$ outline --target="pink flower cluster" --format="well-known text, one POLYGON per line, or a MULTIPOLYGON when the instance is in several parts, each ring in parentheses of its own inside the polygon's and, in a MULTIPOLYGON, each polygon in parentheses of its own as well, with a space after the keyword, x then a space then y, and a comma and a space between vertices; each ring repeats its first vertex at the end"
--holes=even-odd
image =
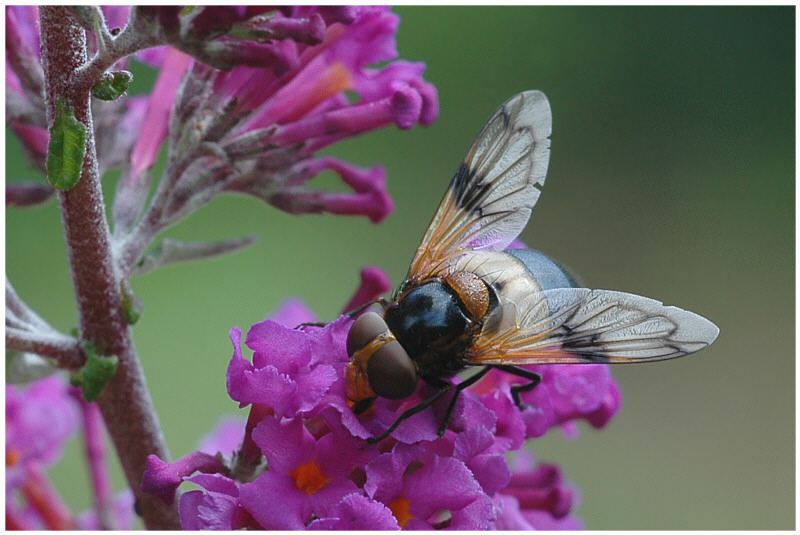
MULTIPOLYGON (((16 530, 69 529, 100 529, 97 509, 75 515, 69 510, 47 476, 47 470, 61 459, 65 444, 83 428, 87 442, 103 441, 101 429, 91 426, 91 422, 99 423, 98 407, 83 402, 77 389, 69 386, 61 376, 51 375, 24 386, 6 385, 6 440, 5 444, 6 458, 6 528, 16 530)), ((115 497, 98 492, 96 497, 107 500, 108 514, 113 515, 111 528, 129 529, 133 522, 133 494, 127 489, 115 497)), ((108 476, 102 467, 93 473, 96 484, 103 485, 108 476)), ((103 490, 110 493, 110 487, 103 490)))
POLYGON ((345 399, 346 337, 353 320, 347 314, 324 326, 309 325, 291 328, 298 321, 311 321, 314 316, 294 301, 272 319, 251 326, 244 342, 253 353, 251 360, 244 358, 239 328, 230 330, 234 350, 227 374, 228 394, 243 407, 251 407, 247 423, 227 424, 206 448, 168 465, 151 456, 143 487, 171 502, 181 481, 190 481, 201 488, 181 494, 179 508, 184 527, 195 529, 527 529, 564 529, 580 527, 580 522, 570 514, 577 496, 555 465, 535 464, 525 452, 517 452, 511 465, 506 454, 520 449, 528 438, 539 437, 551 428, 584 419, 597 428, 603 426, 619 408, 619 392, 605 365, 531 367, 542 376, 542 384, 521 396, 526 408, 520 409, 511 398, 510 385, 519 378, 495 371, 461 394, 444 437, 437 437, 437 429, 450 398, 438 400, 432 407, 405 420, 388 439, 373 445, 364 439, 380 434, 405 410, 436 392, 423 383, 412 397, 398 402, 379 398, 368 412, 356 416, 345 399))
MULTIPOLYGON (((422 79, 425 65, 397 59, 396 34, 400 19, 386 8, 364 7, 333 9, 302 6, 282 8, 268 18, 269 43, 239 42, 235 49, 240 64, 222 71, 171 48, 166 56, 141 130, 151 133, 138 139, 131 153, 132 166, 123 189, 134 191, 141 180, 140 173, 152 165, 166 136, 182 147, 182 155, 173 159, 184 178, 177 178, 173 198, 182 201, 194 197, 205 203, 206 197, 226 190, 253 195, 289 213, 328 213, 365 216, 378 223, 394 208, 387 192, 385 170, 380 166, 364 169, 331 156, 315 156, 318 151, 339 141, 392 124, 404 130, 417 124, 428 125, 438 117, 438 99, 435 87, 422 79), (310 179, 327 170, 339 176, 349 191, 333 192, 307 186, 310 179), (182 127, 166 129, 171 116, 171 122, 182 127)), ((202 21, 215 9, 231 14, 227 8, 205 8, 202 21)), ((167 212, 179 212, 184 206, 168 206, 167 212)), ((248 9, 241 17, 253 15, 248 9)))
MULTIPOLYGON (((114 202, 113 218, 117 228, 127 232, 141 215, 150 190, 151 170, 168 140, 168 167, 150 217, 154 225, 174 223, 225 190, 252 195, 293 214, 326 212, 342 215, 361 215, 379 223, 394 207, 386 189, 386 173, 382 166, 363 168, 331 156, 317 156, 318 151, 338 142, 392 124, 402 129, 431 124, 438 116, 437 88, 423 79, 425 64, 398 59, 396 39, 400 18, 385 7, 363 6, 332 7, 322 6, 269 7, 207 6, 182 11, 181 6, 104 7, 101 13, 108 31, 118 30, 140 49, 133 48, 137 59, 160 70, 154 89, 148 95, 126 96, 110 103, 94 100, 94 126, 100 174, 113 167, 126 166, 114 202), (337 174, 347 189, 334 192, 308 186, 310 180, 324 171, 337 174)), ((43 171, 49 136, 46 124, 37 9, 29 6, 8 6, 5 14, 9 35, 7 57, 8 120, 32 163, 43 171)), ((54 193, 48 185, 32 181, 7 187, 7 201, 19 206, 41 202, 54 193)), ((128 57, 122 54, 109 71, 128 68, 128 57)), ((101 54, 90 31, 90 52, 101 54)))

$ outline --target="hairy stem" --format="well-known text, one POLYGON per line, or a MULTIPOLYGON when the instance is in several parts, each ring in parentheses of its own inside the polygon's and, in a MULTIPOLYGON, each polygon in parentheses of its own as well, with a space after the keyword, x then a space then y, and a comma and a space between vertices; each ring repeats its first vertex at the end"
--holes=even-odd
POLYGON ((121 303, 119 275, 115 269, 97 162, 90 105, 90 87, 87 83, 75 85, 76 74, 86 62, 86 46, 84 30, 76 23, 69 8, 61 6, 44 6, 39 8, 48 124, 52 124, 57 99, 64 98, 73 110, 76 118, 87 127, 86 151, 80 180, 72 189, 58 192, 72 281, 75 291, 81 342, 93 342, 99 354, 118 356, 119 362, 116 374, 103 390, 98 403, 128 481, 136 497, 137 510, 149 529, 170 529, 179 527, 177 511, 151 495, 142 493, 140 486, 147 455, 155 454, 163 459, 169 457, 133 343, 130 329, 125 320, 121 303))
POLYGON ((85 358, 83 350, 75 339, 54 331, 45 333, 28 331, 14 327, 6 322, 5 348, 8 350, 32 353, 55 360, 59 368, 71 370, 77 370, 84 364, 85 358))

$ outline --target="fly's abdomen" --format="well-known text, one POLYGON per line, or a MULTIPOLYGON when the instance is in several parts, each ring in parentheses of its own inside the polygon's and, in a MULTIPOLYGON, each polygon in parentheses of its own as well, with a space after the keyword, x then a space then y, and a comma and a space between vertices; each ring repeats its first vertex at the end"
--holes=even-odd
POLYGON ((546 290, 556 288, 561 288, 578 287, 576 280, 565 268, 544 254, 538 251, 526 249, 509 249, 504 252, 515 257, 523 263, 532 277, 534 278, 542 290, 546 290))

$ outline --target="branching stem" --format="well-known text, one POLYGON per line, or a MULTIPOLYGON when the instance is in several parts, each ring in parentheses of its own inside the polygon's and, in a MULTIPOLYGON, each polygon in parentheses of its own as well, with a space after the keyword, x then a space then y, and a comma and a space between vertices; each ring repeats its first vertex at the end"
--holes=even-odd
POLYGON ((90 88, 87 83, 76 84, 77 74, 87 60, 85 32, 73 17, 70 8, 61 6, 41 6, 40 13, 45 89, 48 124, 52 124, 57 99, 66 99, 76 118, 87 127, 86 151, 80 180, 73 188, 58 193, 72 282, 75 291, 81 343, 92 342, 100 354, 118 356, 119 362, 116 374, 103 390, 98 403, 129 484, 136 497, 137 510, 149 529, 176 529, 180 526, 176 509, 166 505, 155 497, 139 490, 147 454, 155 454, 164 460, 169 456, 133 343, 130 329, 124 318, 120 293, 120 278, 115 266, 98 170, 90 104, 90 88))

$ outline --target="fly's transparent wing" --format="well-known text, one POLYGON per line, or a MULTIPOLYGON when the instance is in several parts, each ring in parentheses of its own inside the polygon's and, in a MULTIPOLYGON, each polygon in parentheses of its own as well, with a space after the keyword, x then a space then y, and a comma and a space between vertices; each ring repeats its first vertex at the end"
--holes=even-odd
POLYGON ((614 291, 579 288, 562 288, 536 292, 517 302, 509 302, 499 305, 487 320, 472 349, 473 356, 469 360, 471 364, 518 365, 562 363, 616 363, 654 361, 675 358, 703 349, 715 340, 719 332, 717 326, 700 315, 641 296, 614 291))
POLYGON ((544 94, 538 91, 526 91, 511 98, 496 111, 483 127, 450 184, 412 262, 407 279, 411 280, 430 277, 446 269, 451 262, 465 252, 472 250, 503 250, 514 240, 525 226, 544 182, 548 165, 551 128, 552 119, 549 104, 544 94))

